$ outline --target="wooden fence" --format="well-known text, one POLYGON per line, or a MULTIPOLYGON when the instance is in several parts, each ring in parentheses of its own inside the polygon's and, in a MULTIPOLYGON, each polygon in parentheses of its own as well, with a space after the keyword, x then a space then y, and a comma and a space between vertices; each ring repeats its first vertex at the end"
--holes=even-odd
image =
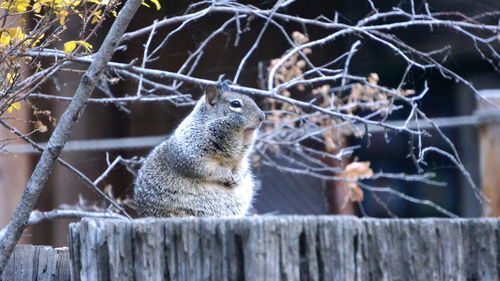
POLYGON ((500 281, 500 219, 421 219, 415 220, 393 219, 359 219, 352 217, 324 216, 319 217, 281 216, 262 216, 237 219, 145 219, 130 221, 85 219, 70 226, 70 263, 67 250, 40 246, 23 245, 17 246, 1 281, 69 281, 71 273, 73 281, 126 280, 148 281, 153 280, 218 280, 245 280, 250 281, 273 280, 309 280, 313 281, 348 280, 483 280, 500 281))
POLYGON ((4 281, 69 281, 70 279, 69 254, 67 249, 57 249, 47 246, 17 245, 3 274, 1 280, 4 281))
POLYGON ((392 219, 359 219, 352 217, 324 216, 317 217, 283 216, 261 216, 236 219, 144 219, 132 221, 85 219, 70 226, 71 273, 74 281, 81 280, 173 280, 177 281, 214 280, 246 280, 250 281, 271 280, 428 280, 500 280, 500 219, 424 219, 414 220, 392 219))

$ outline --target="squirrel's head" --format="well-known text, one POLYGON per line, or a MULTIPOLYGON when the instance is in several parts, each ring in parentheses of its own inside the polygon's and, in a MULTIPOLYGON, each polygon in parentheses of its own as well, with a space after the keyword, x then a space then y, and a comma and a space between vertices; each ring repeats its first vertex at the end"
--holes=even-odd
POLYGON ((265 114, 250 97, 230 91, 224 82, 221 87, 208 86, 205 91, 205 101, 206 109, 211 116, 215 115, 220 117, 228 123, 230 123, 233 128, 238 130, 241 132, 253 133, 260 125, 265 118, 265 114))

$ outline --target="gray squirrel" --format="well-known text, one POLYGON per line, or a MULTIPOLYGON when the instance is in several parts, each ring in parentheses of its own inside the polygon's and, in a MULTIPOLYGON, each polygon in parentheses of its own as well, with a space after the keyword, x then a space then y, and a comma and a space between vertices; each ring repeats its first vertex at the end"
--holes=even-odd
POLYGON ((191 113, 183 120, 174 133, 154 149, 145 160, 139 172, 135 183, 134 196, 139 216, 169 217, 174 216, 245 216, 250 208, 254 193, 254 181, 249 162, 249 155, 252 149, 259 126, 265 118, 264 112, 247 96, 230 91, 225 81, 217 87, 211 86, 207 87, 204 96, 199 100, 191 113))

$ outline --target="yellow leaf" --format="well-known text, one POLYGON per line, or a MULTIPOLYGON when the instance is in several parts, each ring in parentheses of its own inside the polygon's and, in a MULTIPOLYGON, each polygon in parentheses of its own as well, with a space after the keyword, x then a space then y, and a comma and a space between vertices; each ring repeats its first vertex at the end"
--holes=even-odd
POLYGON ((11 104, 7 109, 8 112, 11 113, 13 112, 13 109, 19 110, 21 107, 21 106, 20 102, 15 102, 11 104))
POLYGON ((18 12, 22 13, 27 11, 27 10, 30 5, 30 0, 17 0, 15 6, 18 12))
POLYGON ((78 43, 84 46, 84 47, 87 51, 91 51, 93 47, 92 45, 84 41, 81 40, 76 42, 78 43))
POLYGON ((93 47, 92 45, 82 40, 72 40, 74 41, 69 41, 64 44, 64 52, 67 54, 71 53, 76 47, 78 43, 79 44, 82 45, 87 51, 91 51, 93 47))
POLYGON ((24 33, 21 28, 22 27, 15 27, 17 28, 13 28, 9 31, 12 38, 14 38, 22 40, 24 39, 26 35, 24 33))
POLYGON ((157 10, 160 10, 161 8, 161 6, 158 0, 150 0, 156 7, 157 10))
POLYGON ((64 52, 67 54, 71 53, 76 47, 76 41, 69 41, 64 44, 64 52))
POLYGON ((11 11, 22 13, 26 12, 30 5, 30 0, 16 0, 12 1, 7 1, 3 2, 0 4, 0 8, 7 9, 8 9, 11 11))
POLYGON ((2 32, 2 34, 0 36, 0 44, 4 46, 6 46, 10 43, 11 39, 10 34, 7 32, 2 32))
POLYGON ((5 29, 1 32, 0 37, 0 44, 6 46, 13 43, 13 41, 17 39, 20 40, 25 40, 23 39, 27 36, 23 32, 21 27, 17 27, 13 28, 5 29))
POLYGON ((101 15, 102 11, 100 10, 97 11, 92 13, 93 18, 92 16, 91 24, 95 24, 98 23, 101 18, 101 15))
POLYGON ((34 13, 39 13, 41 12, 42 4, 39 2, 35 2, 33 5, 33 10, 36 12, 34 13))
POLYGON ((14 75, 10 73, 7 73, 6 75, 6 79, 8 80, 10 84, 13 84, 14 82, 14 75))
POLYGON ((64 25, 66 16, 69 14, 68 11, 62 11, 58 13, 60 16, 60 21, 59 19, 60 25, 64 25))
POLYGON ((151 8, 150 5, 146 4, 148 3, 143 2, 140 4, 149 8, 151 8))
POLYGON ((32 38, 32 42, 30 46, 33 47, 35 47, 40 41, 40 40, 44 38, 45 34, 43 33, 39 36, 37 37, 39 38, 33 39, 32 38))
POLYGON ((11 105, 14 109, 19 110, 20 110, 21 106, 20 102, 15 102, 11 105))

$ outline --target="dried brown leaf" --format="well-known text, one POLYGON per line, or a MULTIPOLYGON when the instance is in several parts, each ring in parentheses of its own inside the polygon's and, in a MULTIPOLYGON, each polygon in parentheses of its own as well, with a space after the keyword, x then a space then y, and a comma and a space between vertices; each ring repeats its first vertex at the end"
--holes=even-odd
POLYGON ((353 202, 363 200, 364 196, 363 191, 359 186, 357 182, 360 179, 368 178, 373 176, 373 172, 370 166, 370 161, 362 162, 356 162, 356 161, 347 165, 344 171, 340 176, 346 180, 348 180, 344 184, 345 188, 349 190, 348 200, 353 202))
POLYGON ((42 133, 44 133, 48 131, 48 129, 46 125, 44 125, 42 121, 38 120, 39 121, 36 121, 34 125, 35 129, 36 130, 42 133))

